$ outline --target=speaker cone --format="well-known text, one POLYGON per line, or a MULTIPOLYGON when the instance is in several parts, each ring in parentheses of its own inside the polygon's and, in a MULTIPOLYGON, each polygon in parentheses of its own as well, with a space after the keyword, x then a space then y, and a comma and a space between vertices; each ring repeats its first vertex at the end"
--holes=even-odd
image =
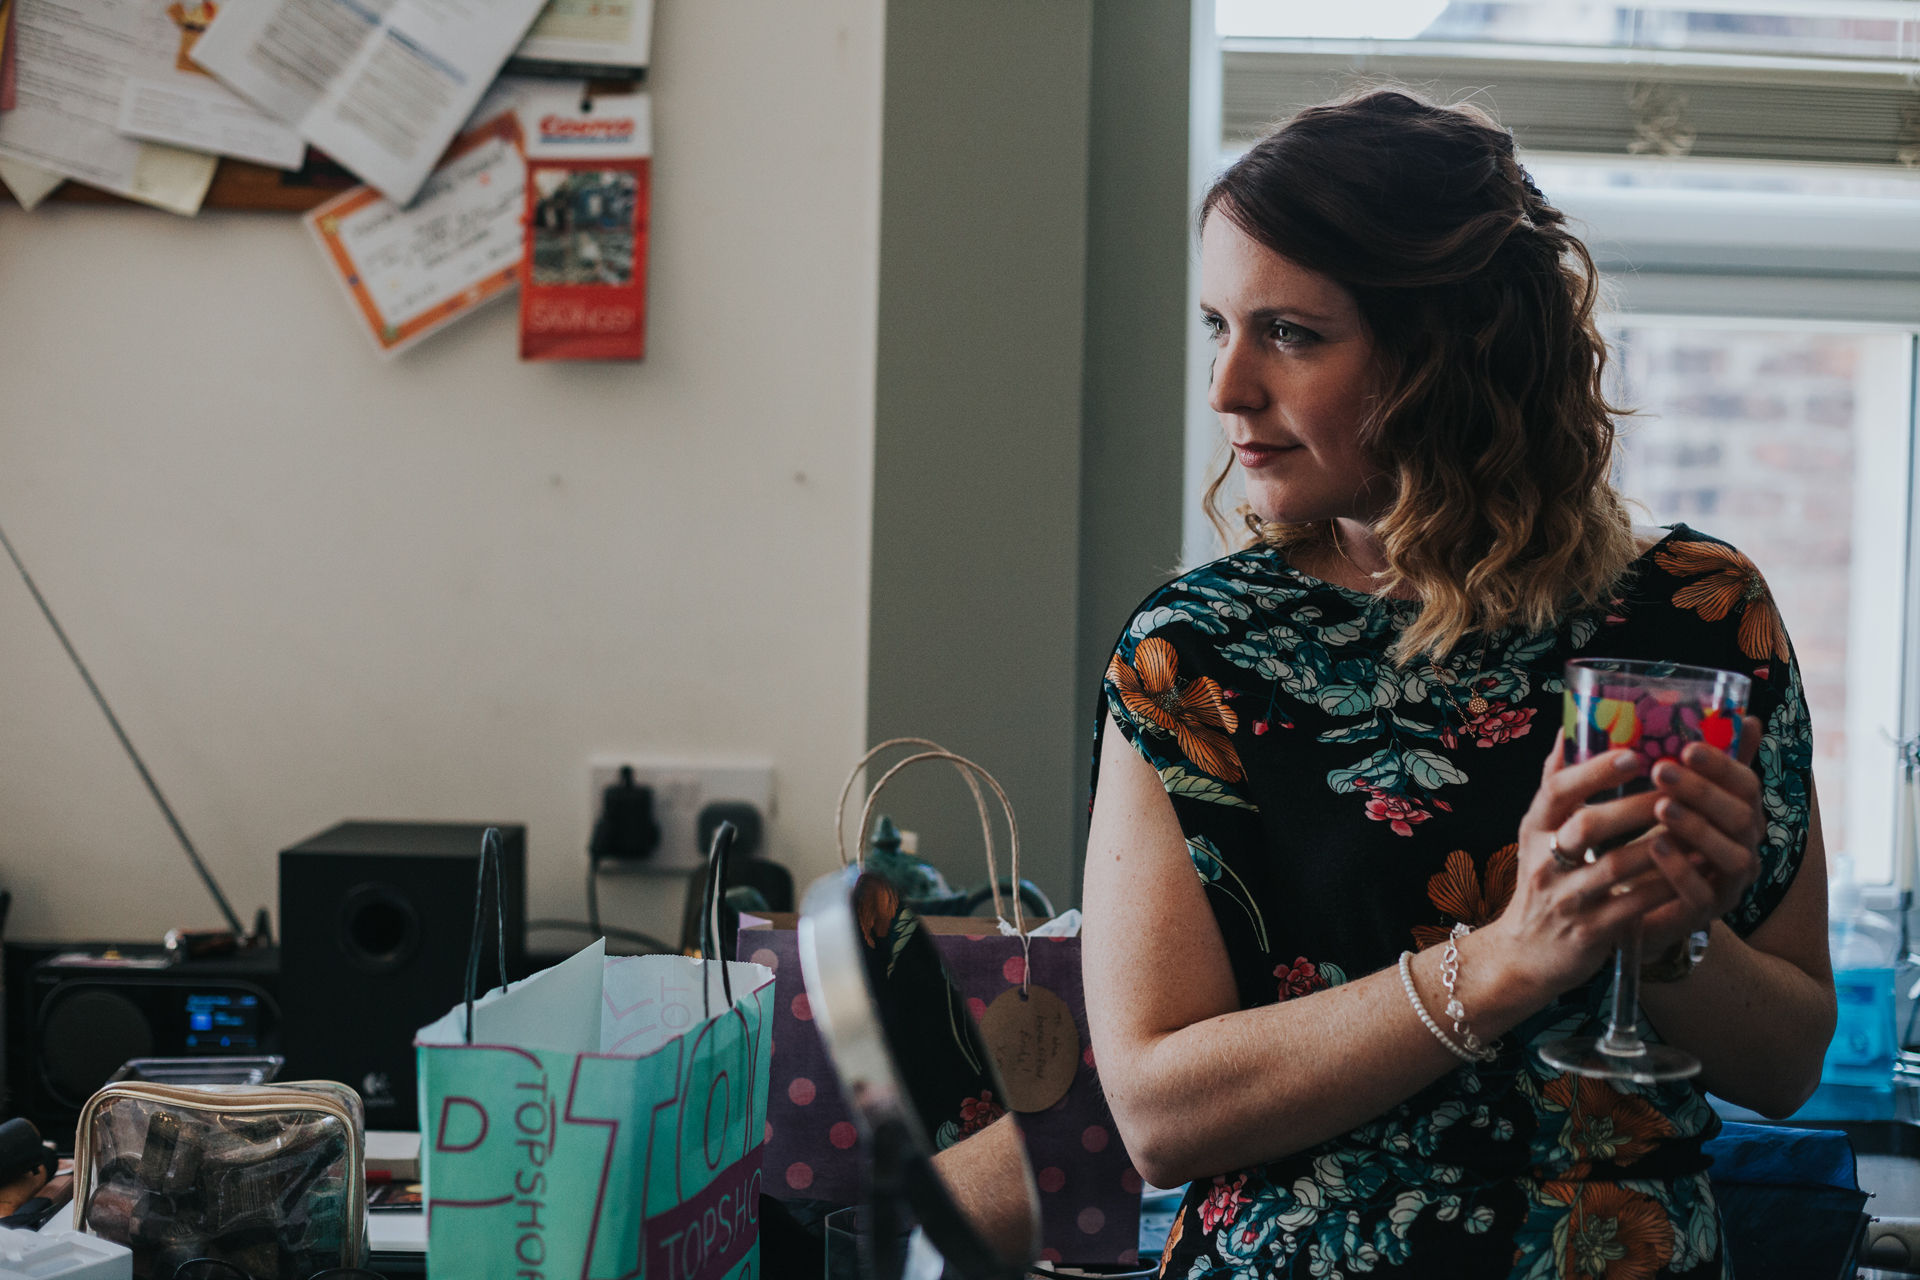
POLYGON ((366 882, 351 889, 342 900, 338 921, 337 938, 340 949, 352 965, 372 975, 399 970, 414 955, 419 943, 420 925, 418 913, 410 900, 391 885, 366 882))
POLYGON ((65 1105, 79 1107, 127 1060, 153 1054, 153 1030, 141 1008, 123 995, 87 985, 58 988, 47 999, 41 1023, 42 1067, 49 1090, 65 1105))

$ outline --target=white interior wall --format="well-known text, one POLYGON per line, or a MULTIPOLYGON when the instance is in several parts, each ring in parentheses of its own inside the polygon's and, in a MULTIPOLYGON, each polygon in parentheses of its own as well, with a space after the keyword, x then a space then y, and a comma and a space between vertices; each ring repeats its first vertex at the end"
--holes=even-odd
MULTIPOLYGON (((518 820, 529 824, 531 913, 580 918, 591 755, 772 760, 777 798, 768 845, 804 882, 828 868, 830 805, 864 728, 883 0, 660 0, 657 17, 649 359, 641 365, 527 365, 516 360, 514 303, 502 303, 385 365, 375 359, 295 216, 208 212, 193 220, 131 208, 0 208, 0 517, 239 911, 277 901, 275 851, 346 817, 518 820)), ((0 577, 0 884, 16 895, 9 936, 139 938, 218 917, 9 565, 0 577)), ((602 890, 607 921, 657 932, 677 929, 680 882, 623 878, 602 890)))

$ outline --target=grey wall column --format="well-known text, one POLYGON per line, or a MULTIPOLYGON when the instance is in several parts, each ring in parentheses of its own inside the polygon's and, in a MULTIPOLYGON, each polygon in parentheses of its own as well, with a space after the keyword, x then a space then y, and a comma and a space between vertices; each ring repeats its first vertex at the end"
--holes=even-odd
MULTIPOLYGON (((1157 0, 1099 0, 1094 19, 1091 89, 1081 491, 1079 658, 1076 679, 1076 727, 1083 745, 1074 801, 1084 838, 1092 728, 1099 701, 1099 684, 1119 631, 1142 596, 1177 573, 1181 554, 1191 230, 1189 108, 1194 21, 1189 4, 1157 0)), ((1206 32, 1212 28, 1210 2, 1203 6, 1206 32)))
MULTIPOLYGON (((987 766, 1007 787, 1021 819, 1026 872, 1063 906, 1076 899, 1084 839, 1090 737, 1100 671, 1131 605, 1174 571, 1180 557, 1188 272, 1190 5, 1173 0, 889 0, 887 19, 868 722, 871 741, 909 734, 936 739, 987 766)), ((960 885, 982 879, 976 819, 960 782, 935 770, 891 785, 882 808, 922 835, 922 851, 960 885)))
MULTIPOLYGON (((982 763, 1004 783, 1021 819, 1026 874, 1059 900, 1067 895, 1080 833, 1071 816, 1078 753, 1073 721, 1079 560, 1080 417, 1091 0, 891 0, 887 7, 868 714, 870 741, 908 734, 932 738, 982 763)), ((984 879, 972 802, 951 771, 926 768, 890 785, 883 808, 922 836, 922 852, 962 885, 984 879)))

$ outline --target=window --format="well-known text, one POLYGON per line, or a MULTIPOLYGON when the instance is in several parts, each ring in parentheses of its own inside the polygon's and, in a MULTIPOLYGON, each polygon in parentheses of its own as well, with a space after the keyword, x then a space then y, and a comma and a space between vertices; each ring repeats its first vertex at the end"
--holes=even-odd
POLYGON ((1828 851, 1853 853, 1863 883, 1890 879, 1899 701, 1908 496, 1912 338, 1899 332, 1755 322, 1734 327, 1721 320, 1694 322, 1635 316, 1608 326, 1615 363, 1615 400, 1639 412, 1623 421, 1616 484, 1639 508, 1636 519, 1660 525, 1683 521, 1740 547, 1765 573, 1795 646, 1814 729, 1815 775, 1828 851))
MULTIPOLYGON (((1863 883, 1891 881, 1898 737, 1920 734, 1920 558, 1913 537, 1916 348, 1920 327, 1920 5, 1903 0, 1695 0, 1673 5, 1356 0, 1340 7, 1281 0, 1217 0, 1221 74, 1194 107, 1218 120, 1222 164, 1292 111, 1369 82, 1401 81, 1448 102, 1472 96, 1512 129, 1535 181, 1576 221, 1606 280, 1615 401, 1639 411, 1624 420, 1616 480, 1646 525, 1683 521, 1741 547, 1765 572, 1796 646, 1815 729, 1815 771, 1829 853, 1851 852, 1863 883)), ((1189 419, 1188 562, 1220 554, 1199 510, 1199 494, 1219 464, 1218 427, 1204 405, 1205 342, 1195 336, 1189 419)))

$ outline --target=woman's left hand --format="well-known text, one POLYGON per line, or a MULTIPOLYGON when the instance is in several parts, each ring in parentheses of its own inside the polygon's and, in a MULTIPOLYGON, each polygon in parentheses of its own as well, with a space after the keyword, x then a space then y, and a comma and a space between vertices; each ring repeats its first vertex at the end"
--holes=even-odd
POLYGON ((1760 781, 1750 766, 1759 748, 1762 724, 1750 715, 1743 720, 1737 758, 1702 742, 1685 747, 1680 760, 1660 761, 1650 773, 1659 795, 1654 814, 1665 829, 1652 843, 1654 863, 1675 894, 1675 899, 1647 913, 1643 927, 1643 955, 1650 959, 1662 955, 1694 931, 1708 928, 1712 921, 1732 910, 1759 873, 1758 847, 1765 830, 1760 781))

